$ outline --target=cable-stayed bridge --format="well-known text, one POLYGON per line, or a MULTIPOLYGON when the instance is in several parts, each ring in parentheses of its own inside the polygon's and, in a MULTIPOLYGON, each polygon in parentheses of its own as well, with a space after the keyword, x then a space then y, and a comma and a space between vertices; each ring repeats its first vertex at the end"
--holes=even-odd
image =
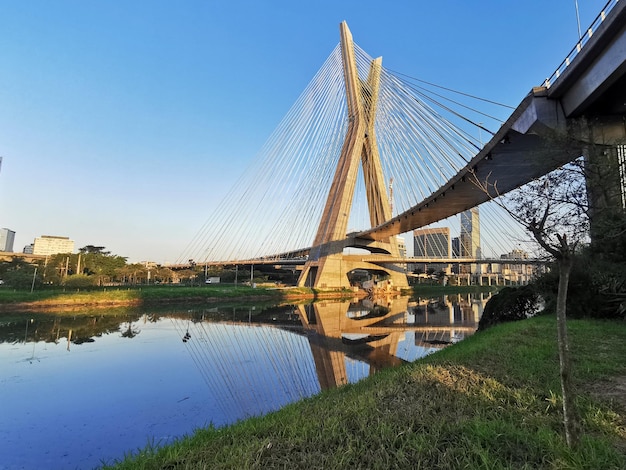
MULTIPOLYGON (((586 147, 593 144, 619 149, 626 135, 626 17, 624 1, 611 0, 553 76, 531 91, 485 144, 481 138, 489 132, 481 121, 493 118, 488 113, 472 119, 458 111, 459 106, 432 97, 437 95, 383 68, 381 58, 373 59, 355 44, 345 22, 340 25, 341 41, 266 143, 254 163, 191 243, 179 260, 192 259, 199 263, 244 262, 298 258, 306 261, 299 284, 321 287, 348 287, 347 272, 362 270, 384 273, 396 286, 406 285, 406 277, 399 263, 398 235, 442 221, 481 204, 482 237, 510 243, 499 251, 505 253, 521 243, 519 229, 495 208, 483 204, 491 198, 477 181, 497 186, 498 194, 504 194, 584 154, 586 147), (568 130, 570 122, 584 116, 590 125, 567 150, 548 143, 553 133, 568 130), (345 251, 356 248, 369 252, 356 260, 345 251)), ((497 247, 486 256, 497 258, 497 247)))

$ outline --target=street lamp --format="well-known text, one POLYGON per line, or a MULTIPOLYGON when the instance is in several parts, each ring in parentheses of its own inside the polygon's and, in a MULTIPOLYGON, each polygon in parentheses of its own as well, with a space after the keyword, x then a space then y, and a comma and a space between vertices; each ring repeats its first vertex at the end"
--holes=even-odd
POLYGON ((32 281, 31 288, 31 293, 33 292, 34 288, 35 281, 38 268, 36 265, 35 268, 32 281))

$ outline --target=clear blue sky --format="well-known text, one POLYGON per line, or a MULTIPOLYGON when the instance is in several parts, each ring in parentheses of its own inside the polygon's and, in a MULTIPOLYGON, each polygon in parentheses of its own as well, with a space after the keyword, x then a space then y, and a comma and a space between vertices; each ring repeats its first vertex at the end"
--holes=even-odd
MULTIPOLYGON (((346 19, 357 44, 372 56, 383 56, 384 67, 451 88, 515 106, 524 95, 550 75, 574 45, 578 37, 575 0, 491 0, 387 1, 319 0, 311 3, 292 0, 164 1, 0 0, 0 156, 4 156, 0 176, 0 226, 16 231, 15 252, 42 235, 67 236, 76 241, 76 249, 88 244, 100 245, 132 261, 151 260, 162 263, 175 261, 326 59, 339 40, 339 23, 346 19)), ((607 1, 603 0, 578 0, 582 29, 589 25, 607 1)))

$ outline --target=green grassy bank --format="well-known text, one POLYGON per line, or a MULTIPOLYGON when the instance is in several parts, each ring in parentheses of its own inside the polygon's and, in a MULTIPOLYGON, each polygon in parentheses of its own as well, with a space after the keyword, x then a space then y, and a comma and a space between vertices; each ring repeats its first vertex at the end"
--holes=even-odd
POLYGON ((123 287, 111 287, 87 290, 40 290, 32 292, 26 291, 17 291, 4 288, 0 290, 0 310, 31 309, 43 309, 56 307, 93 306, 136 306, 146 304, 162 302, 199 302, 217 299, 262 298, 273 299, 279 299, 285 295, 282 291, 274 289, 227 285, 212 285, 208 286, 187 287, 183 286, 156 286, 127 288, 123 287))
POLYGON ((626 323, 591 320, 571 320, 570 327, 575 381, 578 392, 578 403, 584 429, 580 446, 572 451, 566 447, 562 429, 555 323, 553 316, 544 316, 521 322, 497 326, 417 362, 395 369, 387 369, 359 383, 328 391, 263 417, 250 419, 225 428, 199 430, 193 435, 164 448, 149 447, 137 452, 110 469, 307 468, 424 468, 622 469, 626 467, 625 391, 626 379, 626 323))
MULTIPOLYGON (((244 299, 260 299, 277 300, 352 297, 355 293, 347 290, 317 289, 291 287, 280 289, 269 287, 252 287, 241 285, 218 284, 191 287, 162 285, 137 287, 107 287, 88 289, 45 289, 32 291, 16 290, 4 287, 0 289, 0 310, 44 310, 52 308, 61 308, 111 306, 138 306, 148 304, 171 302, 199 302, 215 300, 244 299)), ((420 285, 406 292, 421 296, 430 296, 496 290, 492 287, 420 285)))

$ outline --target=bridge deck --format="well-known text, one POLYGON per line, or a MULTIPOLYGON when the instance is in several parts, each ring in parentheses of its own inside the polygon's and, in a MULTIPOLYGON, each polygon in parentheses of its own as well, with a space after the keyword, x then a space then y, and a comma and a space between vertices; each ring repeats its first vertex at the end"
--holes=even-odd
POLYGON ((580 155, 579 151, 567 154, 560 149, 550 148, 538 133, 551 128, 559 121, 559 111, 554 103, 549 103, 544 88, 537 88, 527 96, 495 135, 471 161, 442 187, 427 198, 410 209, 379 226, 359 233, 358 237, 378 239, 407 232, 433 223, 462 212, 490 200, 496 193, 489 194, 478 184, 477 179, 483 182, 487 179, 490 184, 496 183, 498 194, 504 194, 570 161, 580 155))
POLYGON ((590 35, 589 39, 571 61, 567 59, 565 68, 555 76, 555 81, 533 89, 524 99, 495 135, 475 157, 446 184, 423 201, 396 217, 374 228, 361 232, 357 236, 376 240, 423 227, 469 209, 489 200, 490 196, 476 183, 475 176, 483 183, 487 178, 490 183, 497 182, 498 193, 503 194, 535 179, 581 155, 583 151, 583 141, 578 149, 571 149, 568 154, 560 149, 550 148, 548 138, 553 130, 564 130, 567 119, 577 117, 583 114, 595 117, 614 116, 622 120, 621 135, 623 139, 623 120, 626 113, 626 2, 622 1, 613 4, 610 12, 590 35))

